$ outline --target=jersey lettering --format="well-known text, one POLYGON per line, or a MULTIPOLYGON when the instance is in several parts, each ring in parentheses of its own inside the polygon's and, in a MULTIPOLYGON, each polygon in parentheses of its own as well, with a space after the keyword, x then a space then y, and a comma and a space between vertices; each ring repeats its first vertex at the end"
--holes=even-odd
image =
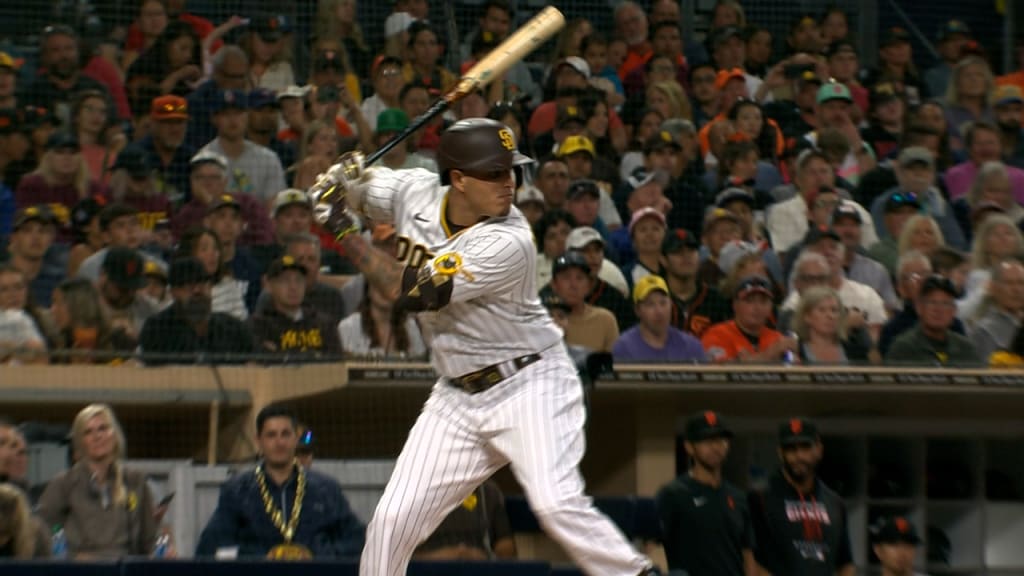
POLYGON ((322 334, 318 328, 304 330, 287 330, 280 335, 280 339, 279 350, 320 350, 323 346, 322 334))
POLYGON ((397 241, 396 254, 396 259, 410 268, 419 269, 429 260, 434 259, 434 254, 425 246, 421 244, 414 244, 407 236, 400 236, 397 241))

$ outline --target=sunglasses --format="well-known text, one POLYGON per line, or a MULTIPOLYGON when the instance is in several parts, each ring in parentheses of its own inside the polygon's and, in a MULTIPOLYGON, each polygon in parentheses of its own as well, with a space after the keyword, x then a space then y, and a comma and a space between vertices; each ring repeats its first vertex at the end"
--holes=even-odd
POLYGON ((891 201, 897 204, 901 204, 920 203, 918 196, 914 193, 896 193, 891 196, 891 201))

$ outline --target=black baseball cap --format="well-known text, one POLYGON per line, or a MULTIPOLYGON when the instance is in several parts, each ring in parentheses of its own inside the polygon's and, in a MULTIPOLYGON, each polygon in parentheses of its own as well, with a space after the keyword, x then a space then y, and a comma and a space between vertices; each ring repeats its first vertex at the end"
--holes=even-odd
POLYGON ((955 299, 958 298, 958 293, 952 281, 946 277, 938 274, 932 274, 926 278, 921 284, 919 291, 919 296, 923 297, 928 294, 935 291, 941 291, 947 293, 955 299))
POLYGON ((572 105, 559 107, 557 111, 556 122, 557 127, 563 129, 567 127, 568 125, 576 123, 582 126, 586 124, 586 119, 583 115, 578 106, 572 105))
POLYGON ((138 251, 130 248, 120 247, 113 247, 107 253, 102 264, 102 270, 108 280, 120 288, 131 290, 137 290, 145 285, 145 261, 138 251))
POLYGON ((253 20, 251 29, 265 42, 272 43, 280 40, 283 36, 291 31, 290 24, 286 16, 278 14, 273 15, 263 15, 253 20))
POLYGON ((111 169, 125 169, 132 178, 145 178, 152 174, 154 170, 153 164, 149 156, 141 146, 134 144, 129 144, 122 149, 111 169))
POLYGON ((823 239, 831 239, 840 242, 841 240, 838 234, 831 227, 813 227, 808 232, 804 240, 804 245, 808 246, 813 245, 823 239))
POLYGON ((834 211, 830 221, 834 224, 838 220, 842 218, 849 218, 859 224, 863 224, 862 216, 855 206, 841 201, 834 211))
POLYGON ((756 202, 754 196, 745 189, 737 187, 727 187, 717 194, 715 204, 719 208, 724 208, 729 204, 735 201, 741 201, 747 204, 754 209, 756 202))
POLYGON ((827 47, 826 54, 827 58, 831 58, 842 53, 851 53, 857 56, 858 52, 854 43, 848 40, 841 39, 833 42, 827 47))
POLYGON ((668 130, 661 130, 651 135, 644 143, 643 154, 648 155, 653 152, 662 150, 668 148, 678 152, 682 150, 682 146, 668 130))
POLYGON ((558 295, 550 294, 543 297, 542 302, 543 306, 548 309, 557 309, 567 313, 571 312, 571 309, 558 295))
POLYGON ((269 265, 266 274, 267 278, 273 279, 279 276, 289 270, 297 271, 305 277, 307 271, 306 267, 302 265, 291 255, 285 255, 275 260, 269 265))
POLYGON ((55 225, 58 221, 49 206, 45 204, 41 204, 23 208, 17 213, 13 222, 13 230, 16 231, 28 222, 37 221, 41 223, 55 225))
POLYGON ((195 257, 187 257, 174 260, 171 264, 168 276, 168 282, 171 287, 178 287, 207 282, 211 281, 210 275, 206 271, 202 264, 195 257))
POLYGON ((600 198, 600 192, 597 184, 595 181, 588 179, 579 179, 570 183, 567 193, 567 199, 574 199, 584 194, 588 194, 596 198, 600 198))
POLYGON ((581 270, 586 274, 589 275, 591 271, 590 267, 582 255, 575 251, 569 251, 555 259, 552 265, 552 277, 565 270, 572 268, 577 268, 581 270))
POLYGON ((901 27, 891 27, 882 34, 879 46, 883 48, 896 43, 910 42, 911 38, 907 30, 901 27))
POLYGON ((890 516, 882 518, 878 524, 872 532, 872 539, 874 543, 880 544, 908 543, 916 546, 922 543, 913 523, 903 516, 890 516))
POLYGON ((913 193, 898 192, 891 195, 886 199, 883 212, 888 213, 895 212, 905 207, 911 207, 917 210, 921 210, 921 205, 917 195, 913 193))
POLYGON ((709 35, 710 45, 713 48, 726 41, 734 37, 743 38, 739 28, 732 26, 724 26, 712 30, 709 35))
POLYGON ((871 87, 869 95, 869 103, 872 108, 892 101, 901 99, 901 94, 893 84, 889 82, 880 82, 871 87))
POLYGON ((229 194, 222 194, 213 199, 213 200, 209 205, 207 209, 207 214, 211 214, 223 207, 231 207, 240 212, 242 208, 241 205, 235 197, 229 194))
POLYGON ((89 225, 95 217, 99 215, 105 207, 105 203, 102 197, 89 197, 81 200, 72 208, 71 215, 71 224, 74 229, 79 230, 89 225))
POLYGON ((699 250, 700 244, 696 236, 687 230, 681 228, 678 228, 667 231, 662 244, 662 253, 667 255, 684 249, 699 250))
POLYGON ((61 150, 70 149, 75 151, 79 151, 80 147, 78 139, 73 133, 65 131, 57 131, 50 135, 44 146, 45 150, 61 150))
POLYGON ((105 207, 100 211, 99 216, 100 227, 102 231, 107 231, 113 222, 120 218, 128 216, 137 217, 139 212, 134 208, 126 204, 120 203, 114 203, 105 207))
POLYGON ((685 439, 690 442, 697 442, 705 440, 720 438, 731 438, 735 435, 725 424, 720 414, 710 410, 695 413, 686 421, 685 432, 685 439))
POLYGON ((780 424, 778 429, 779 443, 782 447, 804 444, 812 444, 818 442, 820 438, 817 427, 813 422, 805 418, 797 417, 788 420, 780 424))

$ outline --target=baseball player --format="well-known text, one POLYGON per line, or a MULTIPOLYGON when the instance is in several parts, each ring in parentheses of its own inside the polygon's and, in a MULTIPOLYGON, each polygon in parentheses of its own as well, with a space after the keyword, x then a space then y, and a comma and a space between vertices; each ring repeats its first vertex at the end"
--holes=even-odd
POLYGON ((441 375, 408 438, 370 524, 360 567, 361 576, 403 576, 414 550, 473 489, 509 462, 540 523, 586 573, 595 576, 632 576, 656 573, 650 561, 633 549, 610 521, 592 506, 577 467, 585 449, 582 387, 556 327, 539 300, 535 283, 536 252, 529 224, 513 203, 517 169, 531 160, 518 152, 514 135, 503 123, 476 117, 457 122, 442 135, 437 155, 440 175, 420 169, 394 171, 384 168, 364 169, 360 153, 349 153, 320 177, 310 192, 318 200, 317 220, 332 232, 369 281, 396 300, 395 307, 417 313, 431 339, 434 369, 441 375), (372 247, 358 232, 354 213, 368 216, 376 223, 393 222, 400 236, 398 259, 372 247))

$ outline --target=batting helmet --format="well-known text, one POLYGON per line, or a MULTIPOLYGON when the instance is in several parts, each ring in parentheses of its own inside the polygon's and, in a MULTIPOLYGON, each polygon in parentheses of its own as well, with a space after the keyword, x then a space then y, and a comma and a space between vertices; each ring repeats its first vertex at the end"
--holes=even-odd
POLYGON ((442 134, 437 154, 437 161, 442 184, 446 185, 450 184, 449 171, 454 170, 482 173, 510 170, 524 164, 534 162, 531 158, 518 152, 515 134, 501 122, 485 118, 471 118, 458 121, 442 134))

